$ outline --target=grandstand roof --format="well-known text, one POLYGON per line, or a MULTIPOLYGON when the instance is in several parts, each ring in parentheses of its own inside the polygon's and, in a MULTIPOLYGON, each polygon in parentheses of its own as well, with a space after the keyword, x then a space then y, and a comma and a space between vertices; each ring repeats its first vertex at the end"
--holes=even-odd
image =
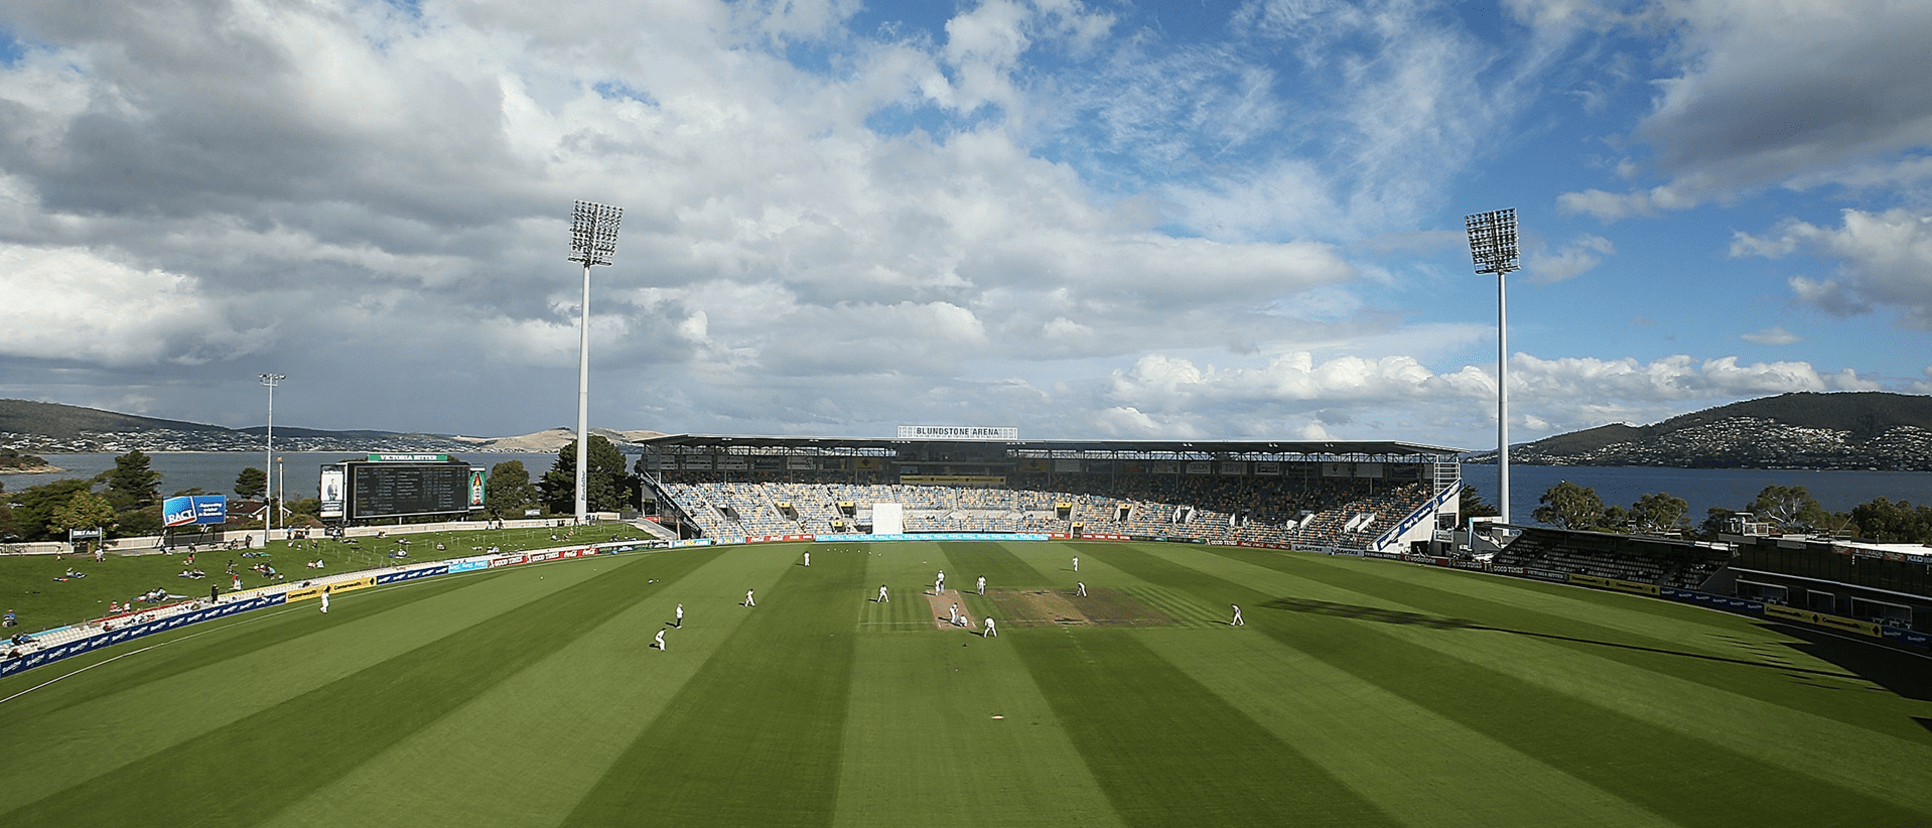
POLYGON ((1029 453, 1069 453, 1222 455, 1245 454, 1323 456, 1457 455, 1465 450, 1403 441, 1358 441, 1336 440, 1293 441, 1137 440, 1015 440, 989 441, 913 440, 894 438, 852 438, 678 434, 651 438, 635 443, 647 447, 706 447, 729 453, 735 448, 751 453, 769 453, 775 450, 800 449, 835 452, 885 451, 912 444, 960 443, 993 446, 1029 453))

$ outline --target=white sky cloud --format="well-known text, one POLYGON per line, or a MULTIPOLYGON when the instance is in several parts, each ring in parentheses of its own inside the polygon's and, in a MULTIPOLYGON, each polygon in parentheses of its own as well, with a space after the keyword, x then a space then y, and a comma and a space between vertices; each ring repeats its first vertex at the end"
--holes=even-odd
POLYGON ((287 372, 289 417, 314 427, 517 433, 562 424, 573 414, 579 274, 564 260, 568 204, 583 198, 626 208, 616 265, 594 273, 592 356, 599 422, 630 429, 873 434, 899 421, 1020 423, 1034 436, 1409 436, 1444 443, 1482 442, 1494 297, 1469 272, 1460 215, 1523 198, 1527 285, 1511 290, 1533 318, 1578 321, 1514 331, 1525 404, 1547 428, 1585 427, 1744 395, 1919 382, 1913 366, 1822 321, 1800 341, 1767 317, 1701 333, 1662 306, 1712 307, 1699 291, 1789 297, 1840 316, 1888 308, 1914 329, 1928 327, 1929 96, 1913 69, 1929 23, 1917 6, 1856 6, 1784 1, 1776 11, 1810 25, 1779 27, 1767 4, 1706 0, 1661 5, 1511 0, 1502 29, 1461 5, 1433 0, 1244 3, 1232 9, 1056 0, 974 0, 947 10, 850 0, 572 4, 244 0, 218 6, 21 1, 0 12, 0 279, 10 300, 0 337, 0 395, 136 403, 165 416, 244 425, 256 419, 254 372, 287 372), (1656 259, 1730 244, 1731 257, 1692 279, 1674 278, 1656 259), (1727 363, 1740 329, 1746 341, 1788 347, 1789 363, 1727 363), (1775 184, 1790 212, 1737 214, 1727 206, 1775 184), (1838 227, 1822 225, 1815 190, 1853 201, 1838 227), (1672 214, 1687 221, 1620 224, 1614 245, 1595 221, 1672 214), (1771 60, 1763 41, 1806 60, 1771 60), (1834 264, 1805 272, 1802 253, 1834 264))
POLYGON ((1923 82, 1923 46, 1932 36, 1932 5, 1881 0, 1696 0, 1652 5, 1643 25, 1663 25, 1676 36, 1669 55, 1676 71, 1658 79, 1654 109, 1632 128, 1628 139, 1651 152, 1639 165, 1667 183, 1621 193, 1592 189, 1562 195, 1564 209, 1609 220, 1680 210, 1768 185, 1869 187, 1879 183, 1871 173, 1874 165, 1923 167, 1932 139, 1932 86, 1923 82))
POLYGON ((1847 208, 1838 227, 1823 227, 1797 220, 1787 221, 1765 237, 1738 233, 1731 244, 1731 255, 1777 258, 1806 250, 1840 263, 1831 278, 1792 277, 1791 286, 1799 301, 1838 316, 1856 315, 1883 306, 1898 311, 1904 324, 1922 330, 1932 330, 1932 217, 1896 209, 1877 214, 1847 208))

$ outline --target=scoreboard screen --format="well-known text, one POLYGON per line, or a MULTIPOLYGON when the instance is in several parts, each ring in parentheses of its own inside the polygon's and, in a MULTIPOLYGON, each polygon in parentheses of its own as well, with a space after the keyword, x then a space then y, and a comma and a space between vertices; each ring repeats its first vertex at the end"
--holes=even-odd
POLYGON ((348 468, 347 519, 354 520, 373 518, 463 513, 481 506, 480 497, 473 497, 472 488, 473 477, 481 472, 464 463, 351 462, 345 464, 348 468))

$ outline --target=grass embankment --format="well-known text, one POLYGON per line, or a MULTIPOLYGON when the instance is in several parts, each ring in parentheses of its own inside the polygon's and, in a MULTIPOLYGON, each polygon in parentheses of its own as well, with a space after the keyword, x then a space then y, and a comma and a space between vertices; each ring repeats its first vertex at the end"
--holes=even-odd
POLYGON ((314 600, 171 631, 1 681, 0 715, 10 760, 0 767, 0 822, 10 826, 122 824, 508 826, 696 825, 1275 826, 1708 826, 1932 824, 1932 731, 1932 698, 1921 681, 1884 685, 1849 661, 1759 621, 1645 598, 1387 562, 1191 545, 907 543, 712 547, 531 565, 348 592, 324 616, 314 600), (935 624, 925 592, 940 568, 956 588, 986 574, 990 596, 948 595, 975 619, 1003 619, 997 639, 935 624), (1068 622, 1023 627, 1002 601, 1040 589, 1067 600, 1068 622), (1116 597, 1085 608, 1070 594, 1077 580, 1116 597), (1141 626, 1131 598, 1172 622, 1141 626), (1229 603, 1242 605, 1247 627, 1228 627, 1229 603))
MULTIPOLYGON (((106 616, 111 602, 127 603, 157 587, 176 597, 207 598, 211 585, 230 592, 227 564, 232 560, 245 589, 278 582, 249 567, 270 563, 285 582, 330 574, 475 555, 494 545, 504 552, 643 536, 639 529, 623 524, 595 524, 579 529, 544 528, 475 530, 354 538, 346 542, 320 537, 293 541, 277 540, 260 550, 204 548, 190 556, 184 544, 173 554, 150 553, 122 555, 112 551, 99 563, 90 555, 43 556, 0 556, 0 610, 13 609, 19 616, 19 626, 9 632, 31 632, 106 616), (198 580, 181 576, 188 569, 201 569, 207 576, 198 580), (406 549, 408 558, 390 558, 390 554, 406 549), (324 564, 320 570, 304 565, 319 560, 324 564), (85 577, 67 578, 70 570, 85 577)), ((136 607, 155 606, 137 601, 136 607)))

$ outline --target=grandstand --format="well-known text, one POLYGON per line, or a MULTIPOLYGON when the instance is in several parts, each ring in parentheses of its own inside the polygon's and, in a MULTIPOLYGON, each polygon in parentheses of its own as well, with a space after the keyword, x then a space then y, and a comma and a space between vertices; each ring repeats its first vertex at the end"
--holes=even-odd
POLYGON ((663 519, 694 535, 723 540, 856 533, 1041 533, 1063 537, 1120 537, 1350 552, 1402 551, 1454 523, 1461 480, 1456 449, 1389 441, 1192 441, 861 439, 669 435, 644 441, 639 469, 663 519))
POLYGON ((1653 537, 1519 525, 1515 539, 1494 556, 1491 565, 1501 573, 1563 581, 1573 574, 1690 590, 1702 589, 1731 562, 1732 554, 1726 545, 1653 537))

